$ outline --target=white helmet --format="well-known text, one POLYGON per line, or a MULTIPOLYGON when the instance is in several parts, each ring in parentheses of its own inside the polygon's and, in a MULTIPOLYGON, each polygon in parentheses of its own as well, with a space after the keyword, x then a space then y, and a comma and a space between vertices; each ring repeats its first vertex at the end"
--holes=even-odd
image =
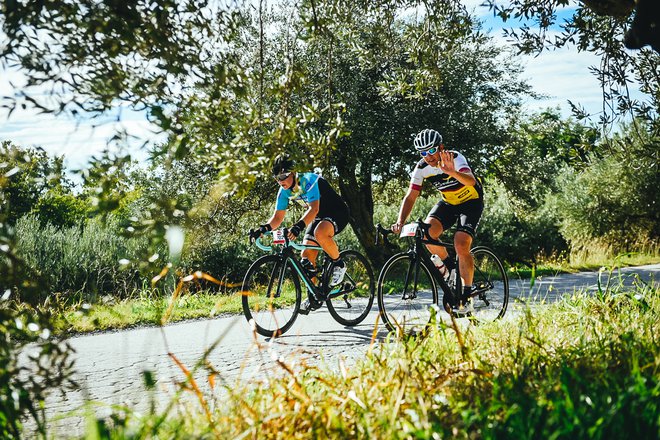
POLYGON ((414 146, 417 151, 424 151, 429 149, 435 146, 439 146, 442 142, 442 136, 436 130, 430 129, 424 129, 415 136, 414 142, 414 146))

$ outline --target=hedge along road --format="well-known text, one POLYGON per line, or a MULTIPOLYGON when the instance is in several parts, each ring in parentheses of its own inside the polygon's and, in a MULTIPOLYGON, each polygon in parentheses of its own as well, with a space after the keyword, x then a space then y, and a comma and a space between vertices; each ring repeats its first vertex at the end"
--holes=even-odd
MULTIPOLYGON (((185 372, 176 364, 175 358, 192 371, 197 363, 207 352, 209 362, 219 372, 215 392, 222 393, 221 382, 231 384, 263 379, 283 371, 275 360, 280 359, 291 365, 323 364, 336 369, 340 359, 348 364, 364 355, 386 335, 383 324, 375 331, 376 339, 372 341, 377 318, 377 301, 372 312, 361 325, 351 328, 344 327, 334 321, 325 307, 306 316, 299 316, 293 327, 283 336, 274 340, 254 336, 243 315, 167 325, 163 327, 144 328, 74 337, 67 341, 75 351, 75 380, 81 388, 63 393, 53 392, 46 400, 46 411, 50 435, 58 433, 68 436, 82 434, 85 428, 84 414, 79 411, 87 401, 97 403, 89 407, 99 418, 111 413, 110 405, 126 406, 141 412, 149 409, 152 400, 163 408, 179 388, 177 384, 186 380, 185 372), (152 371, 156 384, 153 390, 147 391, 144 379, 144 371, 152 371)), ((532 303, 541 304, 555 301, 563 295, 584 289, 597 291, 599 272, 582 273, 540 277, 530 286, 529 280, 510 280, 510 302, 507 316, 513 316, 521 305, 515 298, 530 298, 532 303)), ((646 282, 660 282, 660 263, 623 269, 613 272, 611 282, 631 285, 638 278, 646 282)), ((206 371, 198 370, 193 374, 202 391, 210 392, 206 371)), ((601 284, 606 283, 610 273, 601 273, 601 284)), ((183 395, 192 402, 196 396, 188 392, 183 395)), ((29 421, 26 425, 27 432, 35 428, 29 421)), ((29 347, 21 356, 29 354, 29 347)))

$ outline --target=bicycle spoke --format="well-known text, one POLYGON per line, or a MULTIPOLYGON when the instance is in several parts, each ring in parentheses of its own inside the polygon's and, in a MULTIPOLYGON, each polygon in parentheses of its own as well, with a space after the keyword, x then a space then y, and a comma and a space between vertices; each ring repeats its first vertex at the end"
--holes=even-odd
POLYGON ((301 288, 297 275, 288 264, 283 272, 280 260, 277 256, 267 256, 259 259, 249 268, 243 283, 243 307, 246 318, 254 321, 258 333, 264 336, 279 336, 290 328, 296 318, 301 299, 301 288))
POLYGON ((472 315, 479 321, 493 321, 503 316, 506 311, 509 296, 508 285, 508 280, 502 264, 492 251, 483 247, 478 247, 472 250, 475 266, 473 285, 477 288, 478 293, 472 299, 474 309, 472 315))
POLYGON ((335 320, 341 324, 348 326, 353 326, 358 324, 366 318, 370 310, 373 303, 375 288, 375 283, 373 273, 369 264, 365 257, 355 251, 348 250, 341 253, 342 259, 346 265, 347 269, 342 283, 339 287, 332 290, 326 303, 329 311, 335 320))
POLYGON ((379 280, 378 293, 380 310, 383 320, 390 331, 399 331, 405 334, 418 333, 426 327, 431 318, 431 308, 437 301, 437 293, 435 282, 428 268, 420 263, 418 273, 414 274, 414 261, 406 254, 399 254, 391 258, 384 266, 379 280))

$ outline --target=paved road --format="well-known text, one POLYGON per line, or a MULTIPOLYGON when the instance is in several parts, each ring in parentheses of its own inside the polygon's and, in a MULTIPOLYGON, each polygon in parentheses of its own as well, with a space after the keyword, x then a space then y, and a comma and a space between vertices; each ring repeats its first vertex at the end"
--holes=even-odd
MULTIPOLYGON (((259 337, 255 339, 245 319, 241 316, 174 324, 159 328, 146 328, 76 337, 68 341, 76 352, 76 379, 82 389, 61 394, 54 394, 47 399, 46 406, 51 428, 67 435, 79 434, 84 428, 84 419, 79 415, 57 420, 57 416, 79 408, 87 401, 103 402, 103 405, 93 407, 96 414, 102 416, 108 413, 110 404, 125 405, 141 410, 148 408, 150 399, 143 383, 143 370, 153 371, 157 380, 155 395, 158 402, 167 402, 185 376, 168 353, 173 353, 179 361, 191 369, 208 350, 208 360, 228 383, 265 378, 273 367, 278 369, 274 359, 284 359, 289 363, 325 363, 334 368, 340 358, 349 362, 364 355, 371 344, 377 313, 377 305, 363 324, 354 328, 346 328, 336 323, 324 308, 307 316, 300 316, 290 331, 282 337, 274 341, 259 337)), ((537 303, 554 301, 562 295, 583 289, 596 290, 598 273, 583 273, 538 278, 532 287, 528 281, 511 280, 511 298, 530 298, 537 303)), ((645 281, 660 282, 660 264, 625 269, 613 274, 613 280, 623 280, 630 285, 638 276, 645 281)), ((208 390, 205 373, 199 372, 195 375, 201 386, 208 390)), ((376 345, 385 332, 382 327, 377 333, 376 345)), ((606 284, 608 276, 606 272, 602 277, 606 284)))

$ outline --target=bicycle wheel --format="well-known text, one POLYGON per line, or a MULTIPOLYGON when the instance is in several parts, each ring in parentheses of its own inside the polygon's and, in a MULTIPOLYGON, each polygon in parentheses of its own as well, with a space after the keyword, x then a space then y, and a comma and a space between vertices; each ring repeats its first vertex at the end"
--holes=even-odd
POLYGON ((354 326, 362 322, 368 315, 373 304, 375 287, 374 275, 368 260, 357 251, 345 250, 340 255, 347 268, 343 281, 340 286, 331 289, 326 304, 331 315, 339 323, 346 326, 354 326))
POLYGON ((254 320, 256 330, 260 335, 268 337, 277 337, 286 332, 293 324, 297 317, 301 302, 301 288, 298 275, 288 261, 283 262, 281 258, 275 255, 266 255, 256 260, 250 267, 245 276, 242 287, 242 302, 244 314, 248 321, 254 320), (282 274, 282 264, 285 264, 285 270, 282 274))
POLYGON ((413 257, 407 253, 400 253, 392 257, 386 262, 381 271, 378 282, 378 302, 381 316, 388 330, 398 332, 405 335, 421 333, 431 320, 431 307, 436 304, 438 299, 437 286, 429 268, 422 261, 418 266, 418 271, 415 285, 415 266, 413 257))
POLYGON ((474 273, 473 284, 479 293, 472 299, 473 307, 472 316, 477 320, 483 322, 493 321, 504 316, 508 305, 509 295, 509 288, 507 275, 501 262, 497 256, 490 249, 480 246, 472 249, 471 253, 473 254, 475 268, 474 273))

